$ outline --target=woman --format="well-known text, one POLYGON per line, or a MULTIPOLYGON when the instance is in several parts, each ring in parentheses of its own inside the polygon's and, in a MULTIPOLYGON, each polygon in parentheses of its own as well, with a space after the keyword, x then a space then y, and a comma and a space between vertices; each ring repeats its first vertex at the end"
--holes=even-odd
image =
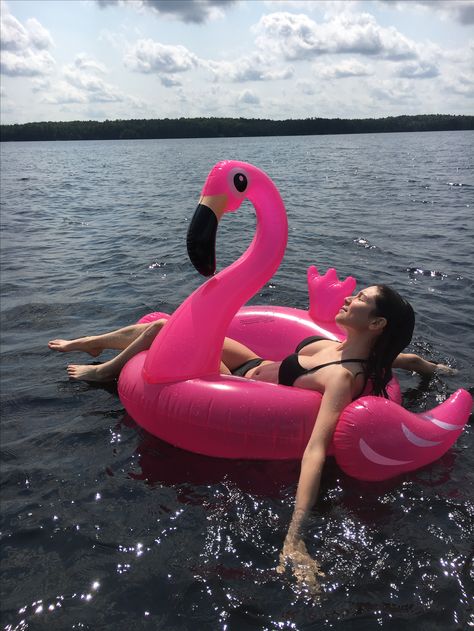
MULTIPOLYGON (((368 385, 374 395, 386 396, 385 388, 392 376, 392 366, 424 374, 432 374, 436 371, 451 372, 448 367, 426 361, 414 354, 400 354, 410 342, 415 322, 413 308, 397 292, 385 285, 378 285, 361 290, 357 295, 346 298, 343 306, 336 316, 336 323, 347 335, 343 342, 313 338, 306 339, 297 347, 296 351, 281 362, 268 361, 260 358, 247 347, 226 337, 222 353, 221 372, 267 382, 315 390, 323 394, 319 412, 302 460, 294 511, 281 556, 278 571, 282 572, 287 561, 292 565, 296 578, 310 587, 317 588, 318 565, 307 553, 302 537, 305 521, 317 498, 326 452, 340 414, 350 402, 361 395, 368 385)), ((51 340, 48 345, 51 349, 62 352, 77 350, 85 351, 95 357, 104 349, 118 349, 123 351, 111 360, 99 365, 69 365, 66 370, 71 378, 89 381, 108 381, 116 378, 127 361, 139 352, 148 349, 157 334, 167 321, 159 320, 151 324, 136 324, 107 334, 71 340, 51 340)))

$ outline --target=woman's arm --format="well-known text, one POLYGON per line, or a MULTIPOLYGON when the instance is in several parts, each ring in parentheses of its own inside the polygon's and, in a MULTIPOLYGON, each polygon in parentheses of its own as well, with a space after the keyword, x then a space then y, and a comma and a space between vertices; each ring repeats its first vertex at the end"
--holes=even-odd
MULTIPOLYGON (((321 475, 326 456, 326 452, 330 442, 338 419, 342 411, 352 401, 352 390, 354 378, 350 372, 345 370, 338 370, 330 380, 325 390, 315 425, 302 459, 294 510, 281 555, 278 571, 283 572, 286 560, 292 562, 295 575, 298 580, 310 585, 316 581, 315 576, 321 573, 317 564, 308 554, 302 539, 304 526, 308 515, 316 501, 319 490, 321 475)), ((312 587, 317 587, 317 583, 312 587)))
POLYGON ((349 371, 345 370, 330 380, 325 390, 313 431, 305 450, 302 460, 293 516, 288 533, 287 538, 300 537, 305 518, 315 503, 318 494, 322 469, 326 458, 326 452, 332 437, 338 419, 342 411, 352 401, 352 390, 353 378, 349 371))
POLYGON ((428 361, 415 354, 407 354, 403 353, 398 355, 393 363, 393 368, 400 368, 409 371, 416 372, 421 375, 427 375, 429 376, 435 373, 439 373, 451 375, 456 374, 457 370, 449 367, 443 364, 437 364, 428 361))

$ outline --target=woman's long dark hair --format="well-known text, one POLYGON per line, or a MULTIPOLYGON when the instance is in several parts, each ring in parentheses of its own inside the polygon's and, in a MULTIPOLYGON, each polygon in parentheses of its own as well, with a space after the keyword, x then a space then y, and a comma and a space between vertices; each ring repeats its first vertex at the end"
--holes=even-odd
POLYGON ((392 376, 392 364, 395 359, 411 341, 415 323, 415 315, 412 306, 394 290, 386 285, 377 285, 378 290, 375 299, 375 307, 373 315, 386 318, 387 323, 382 332, 376 340, 365 366, 366 378, 371 380, 374 395, 388 397, 386 387, 392 376))

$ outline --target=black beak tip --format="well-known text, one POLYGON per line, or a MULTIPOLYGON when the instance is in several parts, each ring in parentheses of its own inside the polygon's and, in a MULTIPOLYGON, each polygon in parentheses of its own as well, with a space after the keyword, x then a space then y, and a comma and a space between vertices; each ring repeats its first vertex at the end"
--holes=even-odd
POLYGON ((202 276, 206 277, 210 277, 214 275, 215 271, 215 265, 201 261, 195 261, 190 257, 191 261, 195 268, 202 276))
POLYGON ((207 278, 214 275, 216 267, 215 256, 215 246, 217 227, 217 218, 210 208, 204 205, 199 204, 189 226, 187 237, 187 249, 190 260, 198 272, 207 278))

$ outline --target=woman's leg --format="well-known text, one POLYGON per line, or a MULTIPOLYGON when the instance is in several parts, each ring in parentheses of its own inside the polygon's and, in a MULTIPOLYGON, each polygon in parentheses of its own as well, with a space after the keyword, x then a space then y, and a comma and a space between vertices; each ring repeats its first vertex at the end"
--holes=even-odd
POLYGON ((250 348, 235 340, 225 337, 222 353, 222 362, 227 369, 229 373, 251 359, 259 358, 250 348))
MULTIPOLYGON (((86 348, 120 348, 119 344, 124 343, 127 339, 134 338, 119 355, 108 361, 98 365, 78 365, 72 364, 67 367, 68 375, 74 379, 89 381, 110 381, 116 378, 127 361, 140 352, 149 349, 153 341, 165 323, 166 319, 161 319, 150 324, 135 325, 113 332, 92 338, 81 338, 71 341, 75 348, 68 348, 64 350, 85 350, 84 342, 79 341, 88 339, 99 340, 99 346, 91 346, 86 348), (117 346, 109 346, 114 343, 117 346)), ((222 354, 221 373, 227 374, 247 361, 258 357, 251 349, 231 338, 225 338, 222 354)))
POLYGON ((140 352, 149 349, 156 336, 166 322, 164 318, 151 323, 147 323, 136 339, 129 344, 121 353, 111 360, 98 365, 76 365, 72 364, 67 367, 67 372, 70 378, 81 380, 105 382, 114 380, 119 374, 121 370, 127 361, 140 352))
POLYGON ((144 332, 151 323, 142 323, 127 326, 117 330, 100 335, 83 337, 70 340, 58 339, 52 340, 48 343, 48 347, 52 350, 60 352, 81 351, 86 352, 95 357, 99 355, 103 350, 107 349, 124 350, 144 332))

